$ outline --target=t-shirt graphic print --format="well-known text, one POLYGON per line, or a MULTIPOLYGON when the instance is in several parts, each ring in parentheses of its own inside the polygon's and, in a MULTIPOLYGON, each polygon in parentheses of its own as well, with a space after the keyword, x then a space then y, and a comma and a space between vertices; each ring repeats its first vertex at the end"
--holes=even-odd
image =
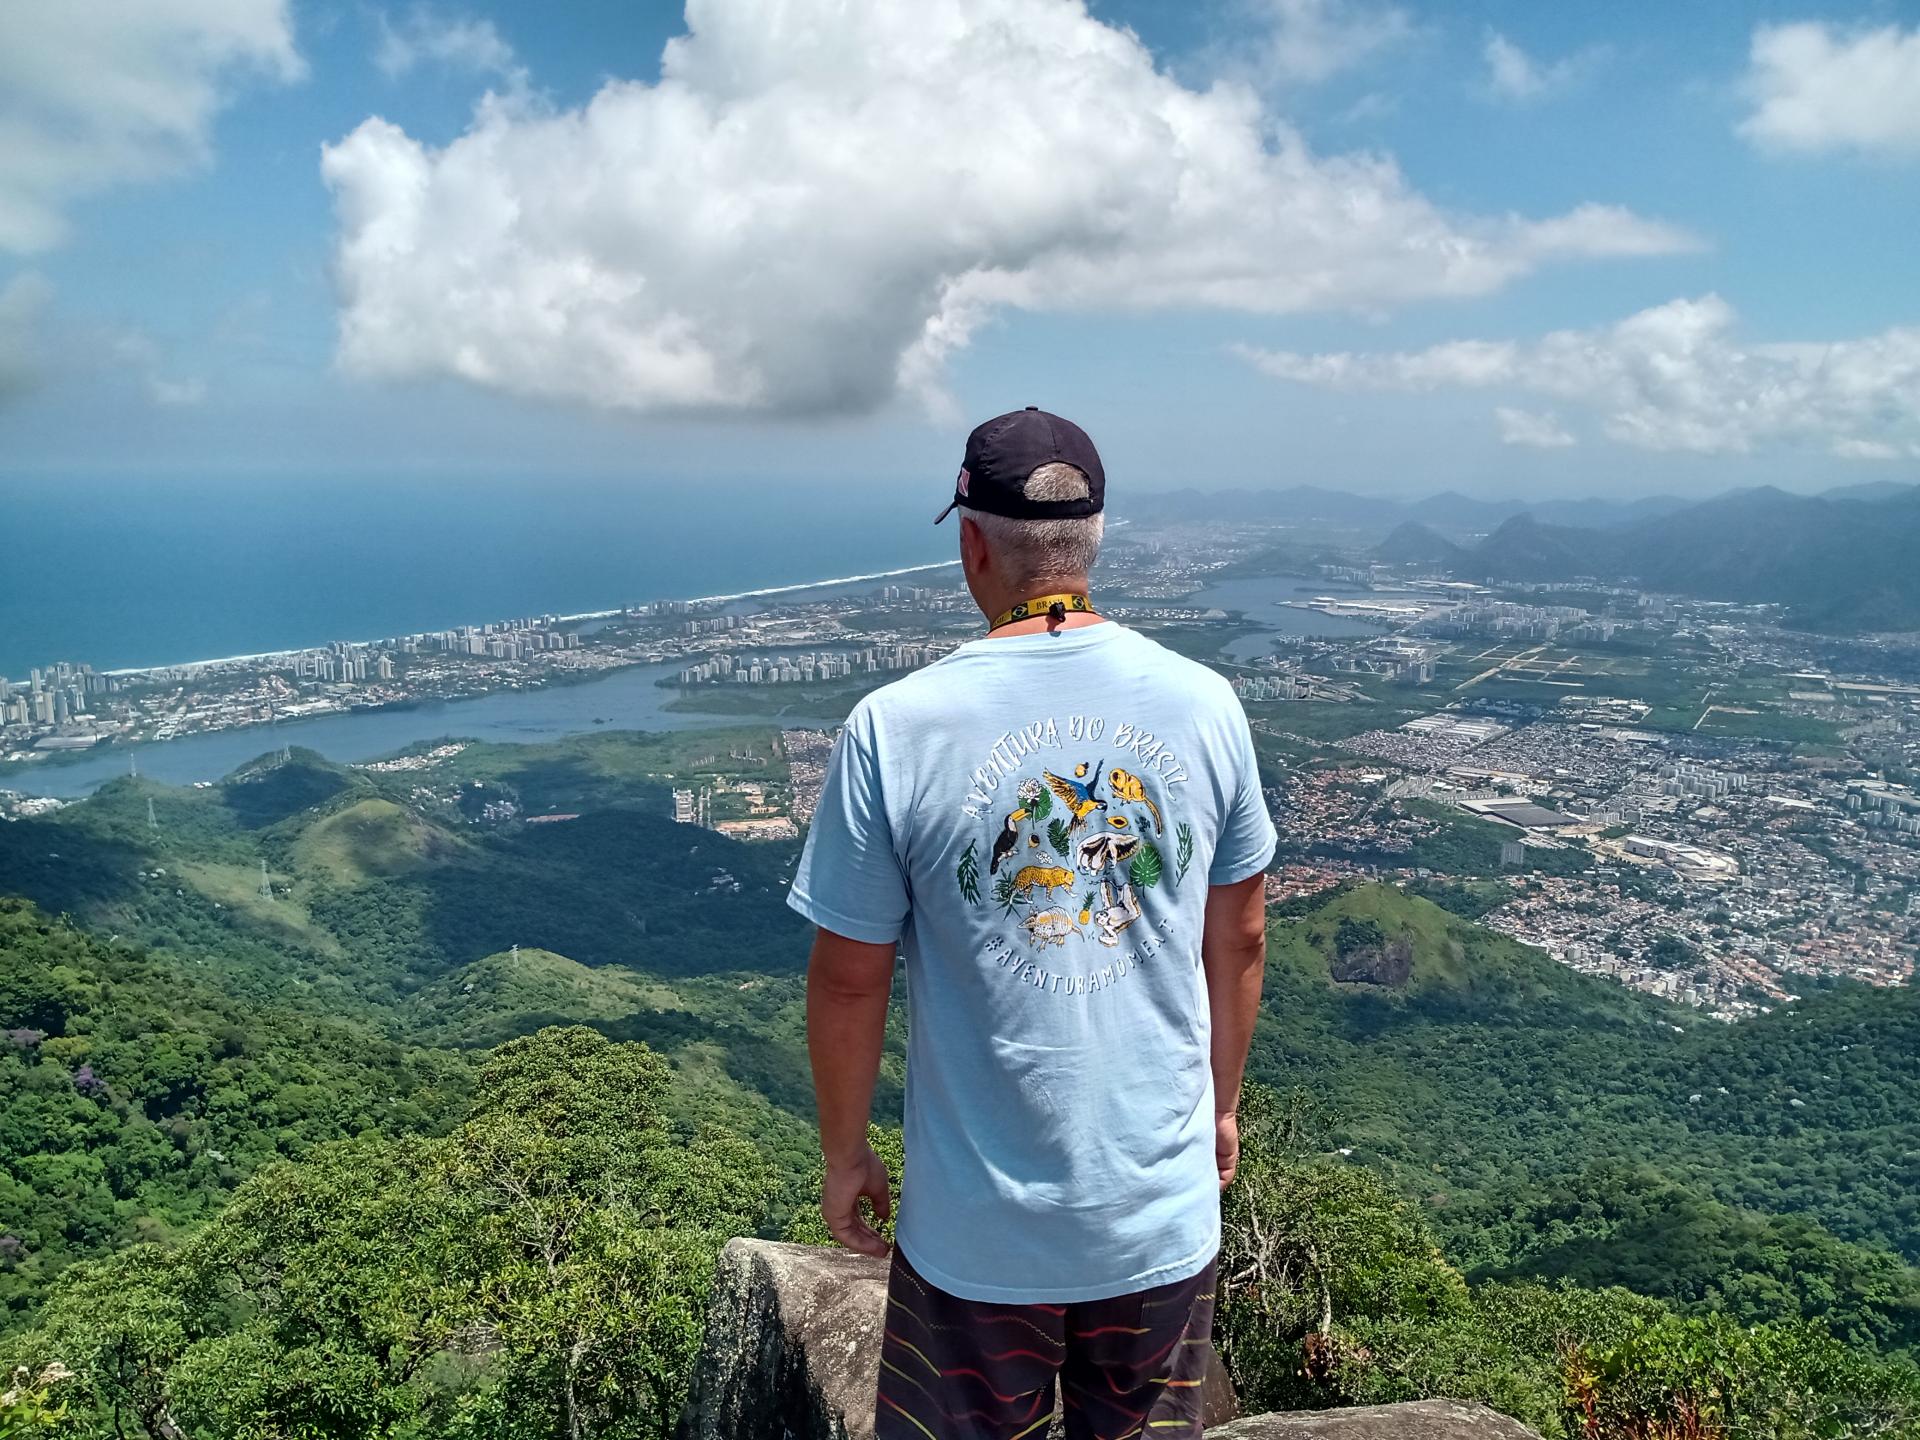
POLYGON ((1115 623, 977 641, 862 700, 837 741, 788 903, 823 928, 867 943, 900 943, 909 1002, 905 1154, 898 1241, 921 1275, 962 1298, 1010 1303, 1068 1303, 1128 1293, 1198 1274, 1218 1247, 1208 1004, 1200 948, 1207 889, 1260 873, 1275 848, 1244 714, 1224 679, 1115 623))
MULTIPOLYGON (((1004 957, 1060 951, 1057 962, 1085 959, 1087 944, 1115 951, 1128 931, 1145 918, 1156 887, 1182 885, 1192 864, 1194 837, 1191 824, 1177 819, 1170 837, 1159 792, 1162 781, 1105 762, 1099 742, 1103 721, 1074 717, 1092 733, 1084 748, 1096 758, 1029 763, 1014 782, 1012 809, 989 809, 992 839, 970 838, 957 861, 955 881, 968 904, 991 906, 1011 923, 998 951, 1004 957), (984 882, 979 869, 982 850, 988 857, 984 882)), ((1071 992, 1113 981, 1111 961, 1097 970, 1060 976, 1053 987, 1071 992)), ((1049 721, 1035 725, 1029 743, 1042 753, 1057 753, 1057 725, 1049 721)), ((1167 751, 1147 734, 1144 763, 1167 751)), ((1172 807, 1171 784, 1161 793, 1172 807)), ((1174 780, 1185 780, 1184 772, 1173 767, 1174 780)))

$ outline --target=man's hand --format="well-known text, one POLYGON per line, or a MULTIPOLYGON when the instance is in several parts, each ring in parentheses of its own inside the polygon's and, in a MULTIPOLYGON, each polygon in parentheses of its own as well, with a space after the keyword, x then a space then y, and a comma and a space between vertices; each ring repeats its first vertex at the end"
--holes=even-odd
POLYGON ((1236 1114, 1230 1112, 1216 1115, 1216 1159, 1220 1188, 1224 1191, 1235 1177, 1239 1156, 1239 1140, 1236 1114))
POLYGON ((885 1222, 891 1214, 890 1179, 885 1164, 871 1147, 862 1145, 860 1155, 844 1165, 828 1164, 823 1184, 821 1214, 832 1236, 843 1246, 858 1253, 884 1257, 889 1254, 889 1246, 863 1214, 859 1204, 863 1196, 870 1201, 875 1222, 885 1222))

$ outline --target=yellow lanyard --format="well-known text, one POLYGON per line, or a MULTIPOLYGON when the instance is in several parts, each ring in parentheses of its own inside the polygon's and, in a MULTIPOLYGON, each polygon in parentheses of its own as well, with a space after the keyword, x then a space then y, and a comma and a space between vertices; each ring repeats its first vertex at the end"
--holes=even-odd
POLYGON ((1088 595, 1081 593, 1063 593, 1035 597, 1020 602, 994 620, 989 627, 990 632, 1015 622, 1050 613, 1057 605, 1063 612, 1091 612, 1093 608, 1088 595))

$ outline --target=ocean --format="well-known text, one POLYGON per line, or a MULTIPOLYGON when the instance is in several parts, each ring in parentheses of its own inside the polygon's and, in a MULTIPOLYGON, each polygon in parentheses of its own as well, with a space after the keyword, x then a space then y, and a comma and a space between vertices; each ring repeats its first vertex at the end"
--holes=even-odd
POLYGON ((390 482, 155 482, 140 484, 0 481, 0 675, 23 679, 28 669, 65 659, 107 669, 168 664, 402 634, 541 613, 582 613, 648 600, 722 594, 949 560, 956 544, 953 528, 930 525, 942 497, 924 485, 828 497, 717 481, 693 491, 583 480, 428 481, 415 478, 390 482))

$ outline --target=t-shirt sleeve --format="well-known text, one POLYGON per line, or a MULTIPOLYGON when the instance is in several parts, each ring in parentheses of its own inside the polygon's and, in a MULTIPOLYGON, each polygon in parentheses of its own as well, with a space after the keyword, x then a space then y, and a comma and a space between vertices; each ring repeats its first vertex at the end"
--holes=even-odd
POLYGON ((788 905, 817 926, 857 941, 879 944, 898 940, 910 907, 907 885, 895 848, 885 807, 883 786, 870 735, 856 711, 836 743, 799 866, 788 895, 788 905))
POLYGON ((1235 884, 1265 869, 1272 862, 1278 838, 1264 801, 1250 729, 1243 711, 1235 699, 1231 717, 1233 788, 1209 869, 1209 885, 1235 884))

